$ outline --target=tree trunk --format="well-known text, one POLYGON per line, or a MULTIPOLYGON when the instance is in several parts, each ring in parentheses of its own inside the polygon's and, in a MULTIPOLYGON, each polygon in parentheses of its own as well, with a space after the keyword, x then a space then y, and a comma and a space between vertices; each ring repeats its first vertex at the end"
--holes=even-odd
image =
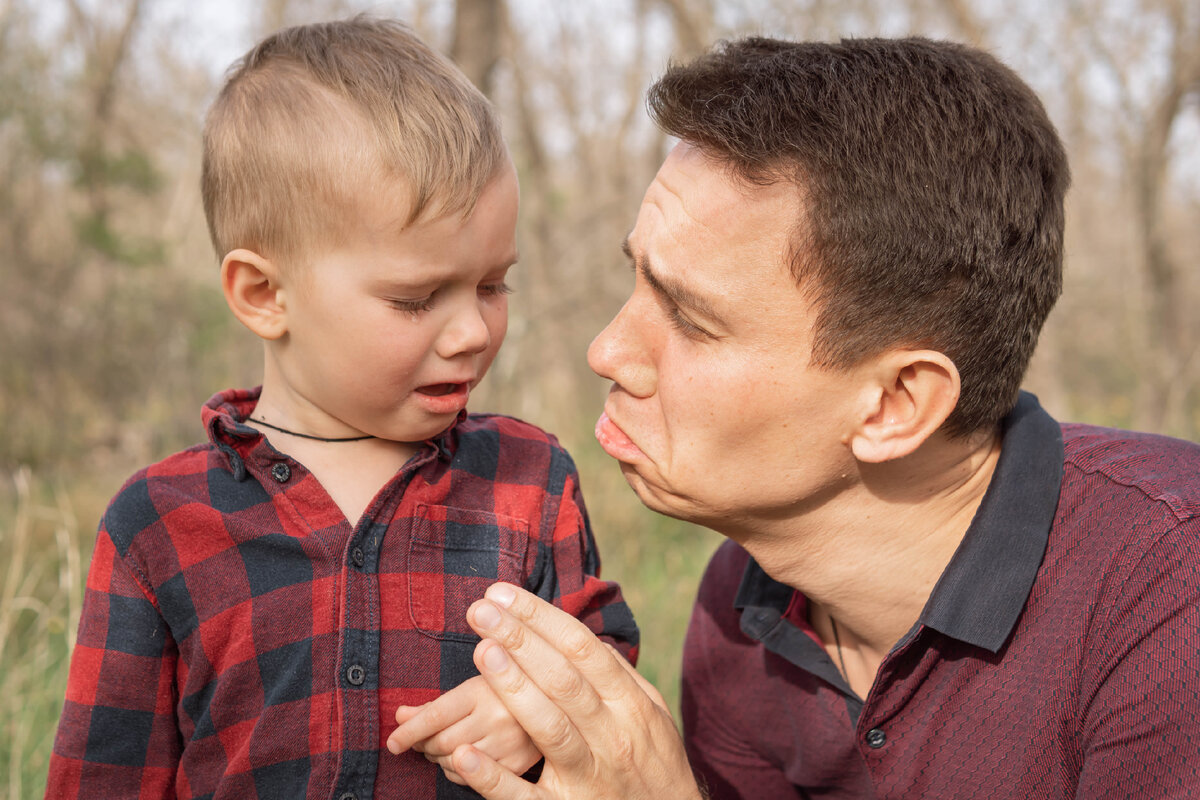
POLYGON ((493 97, 495 67, 501 56, 501 39, 505 26, 505 8, 503 0, 457 0, 456 4, 450 56, 470 80, 489 98, 493 97))

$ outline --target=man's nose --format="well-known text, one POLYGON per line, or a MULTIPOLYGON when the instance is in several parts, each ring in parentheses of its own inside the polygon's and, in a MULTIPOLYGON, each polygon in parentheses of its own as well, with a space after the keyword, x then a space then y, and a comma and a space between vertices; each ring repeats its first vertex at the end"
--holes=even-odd
POLYGON ((638 312, 638 304, 636 295, 629 299, 615 317, 595 338, 589 347, 587 355, 589 365, 598 375, 612 381, 630 394, 639 397, 649 397, 655 392, 656 375, 651 356, 651 349, 647 337, 654 332, 648 327, 652 323, 638 312))

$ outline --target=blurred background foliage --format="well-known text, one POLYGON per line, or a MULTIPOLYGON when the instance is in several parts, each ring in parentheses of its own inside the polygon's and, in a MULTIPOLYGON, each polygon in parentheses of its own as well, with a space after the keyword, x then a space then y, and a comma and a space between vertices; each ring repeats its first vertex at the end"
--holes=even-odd
POLYGON ((267 0, 196 4, 175 0, 0 0, 0 577, 0 797, 40 797, 94 529, 106 501, 131 471, 199 439, 198 407, 217 389, 254 384, 261 359, 256 343, 225 311, 198 193, 200 122, 225 67, 262 35, 282 26, 365 11, 403 18, 456 61, 499 107, 522 181, 521 264, 514 274, 509 338, 472 408, 509 412, 555 430, 576 455, 608 576, 621 581, 644 629, 642 670, 676 703, 679 648, 696 580, 718 536, 644 511, 590 437, 606 388, 585 366, 586 345, 620 307, 632 284, 618 246, 669 143, 647 122, 641 94, 669 60, 693 56, 718 38, 754 33, 800 38, 917 34, 972 42, 996 53, 1037 88, 1068 145, 1075 177, 1069 201, 1066 291, 1046 330, 1027 383, 1057 416, 1196 438, 1200 430, 1200 315, 1194 314, 1200 291, 1200 5, 1191 0, 749 0, 267 0))

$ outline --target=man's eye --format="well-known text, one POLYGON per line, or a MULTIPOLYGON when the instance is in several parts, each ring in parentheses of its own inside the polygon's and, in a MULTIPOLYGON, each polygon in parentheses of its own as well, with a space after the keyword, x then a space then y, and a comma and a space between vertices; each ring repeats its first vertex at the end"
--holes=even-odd
POLYGON ((712 334, 688 320, 676 307, 671 307, 668 312, 668 316, 672 326, 682 333, 686 337, 696 340, 711 340, 715 338, 712 334))

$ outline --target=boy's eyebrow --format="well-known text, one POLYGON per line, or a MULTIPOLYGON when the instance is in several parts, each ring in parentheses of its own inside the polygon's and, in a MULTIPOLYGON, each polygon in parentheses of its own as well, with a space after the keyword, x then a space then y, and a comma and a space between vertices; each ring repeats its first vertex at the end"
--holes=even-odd
POLYGON ((622 242, 621 247, 622 251, 628 258, 633 269, 641 274, 653 291, 680 306, 688 307, 715 322, 723 322, 723 318, 708 299, 690 289, 671 277, 654 273, 647 257, 639 258, 633 254, 628 235, 622 242))

